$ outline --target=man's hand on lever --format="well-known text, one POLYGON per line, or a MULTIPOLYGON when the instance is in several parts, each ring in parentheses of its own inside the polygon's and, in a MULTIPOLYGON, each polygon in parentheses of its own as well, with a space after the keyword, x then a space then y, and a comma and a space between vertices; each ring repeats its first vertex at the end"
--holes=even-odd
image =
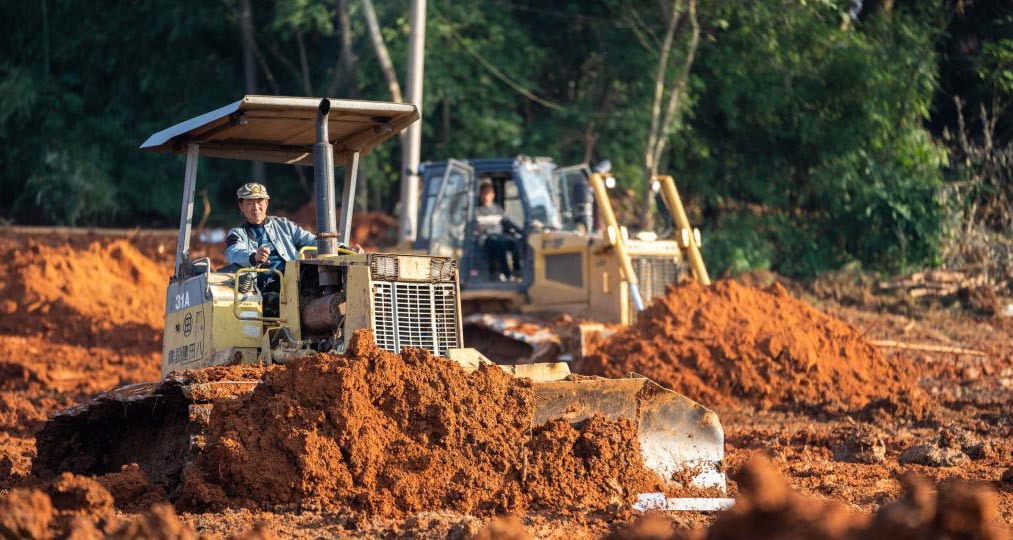
POLYGON ((271 250, 271 246, 265 245, 260 247, 254 255, 254 261, 259 265, 267 264, 271 250))

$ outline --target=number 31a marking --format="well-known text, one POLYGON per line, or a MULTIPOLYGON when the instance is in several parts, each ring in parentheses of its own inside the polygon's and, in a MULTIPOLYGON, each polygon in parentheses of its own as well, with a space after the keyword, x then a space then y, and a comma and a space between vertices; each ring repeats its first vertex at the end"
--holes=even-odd
POLYGON ((190 300, 188 291, 183 293, 175 295, 175 302, 174 309, 177 310, 190 307, 190 300))

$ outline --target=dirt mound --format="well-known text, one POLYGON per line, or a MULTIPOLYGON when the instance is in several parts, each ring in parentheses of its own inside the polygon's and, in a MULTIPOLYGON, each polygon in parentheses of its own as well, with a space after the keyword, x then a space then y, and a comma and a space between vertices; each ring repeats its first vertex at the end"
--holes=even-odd
POLYGON ((165 504, 157 504, 147 512, 126 523, 110 536, 110 540, 197 540, 198 536, 191 526, 180 521, 171 505, 165 504))
POLYGON ((0 261, 0 332, 21 335, 43 334, 49 339, 85 346, 105 345, 119 347, 157 347, 163 325, 164 293, 169 273, 168 268, 149 259, 127 241, 117 240, 104 244, 93 242, 83 249, 66 244, 49 245, 28 239, 7 248, 0 261))
POLYGON ((606 339, 598 351, 577 367, 581 373, 618 377, 635 371, 705 404, 730 404, 746 402, 765 408, 801 408, 837 413, 874 408, 921 417, 928 401, 916 385, 916 377, 908 370, 900 370, 869 344, 856 329, 790 296, 779 284, 760 290, 727 279, 707 288, 693 281, 670 289, 667 295, 658 299, 640 315, 637 324, 606 339))
MULTIPOLYGON (((148 511, 122 523, 108 508, 94 508, 91 496, 111 501, 110 495, 99 486, 94 486, 97 490, 88 488, 89 498, 69 497, 54 485, 49 487, 53 492, 52 498, 38 489, 15 489, 0 497, 0 538, 11 539, 40 539, 57 538, 80 539, 151 540, 195 540, 199 537, 192 527, 181 522, 172 507, 166 504, 155 505, 148 511)), ((77 491, 90 480, 75 476, 65 482, 77 485, 70 490, 77 491)))
POLYGON ((719 515, 705 536, 709 540, 749 538, 760 540, 770 538, 824 539, 833 538, 914 540, 928 538, 1006 539, 1008 534, 998 523, 998 512, 994 496, 990 491, 959 481, 942 483, 935 491, 927 481, 908 477, 904 480, 905 492, 901 498, 884 506, 872 516, 851 512, 844 504, 802 496, 791 491, 778 471, 766 459, 752 459, 738 473, 740 492, 735 507, 719 515))
POLYGON ((904 492, 898 500, 887 503, 872 515, 852 510, 841 502, 800 494, 791 490, 780 472, 766 458, 754 457, 746 462, 734 476, 740 486, 736 504, 730 509, 717 515, 716 520, 706 529, 687 530, 671 520, 679 515, 647 514, 617 528, 608 538, 615 540, 660 540, 699 539, 714 540, 767 539, 822 540, 833 538, 848 540, 913 540, 935 538, 959 538, 983 540, 1000 540, 1008 538, 1008 532, 1000 524, 994 495, 986 489, 961 482, 946 482, 934 487, 928 481, 909 477, 904 479, 904 492))
POLYGON ((93 479, 67 473, 40 488, 13 489, 0 497, 0 538, 31 538, 35 539, 56 538, 102 538, 116 529, 119 523, 113 511, 111 495, 93 479))
MULTIPOLYGON (((601 508, 611 503, 631 503, 639 492, 661 490, 659 479, 643 467, 633 424, 593 418, 577 426, 560 421, 531 429, 534 396, 528 380, 514 379, 496 367, 485 367, 469 374, 454 363, 414 349, 397 356, 377 348, 369 331, 356 334, 349 357, 323 355, 302 359, 265 373, 264 382, 243 399, 217 404, 201 465, 203 480, 243 504, 270 508, 278 505, 302 508, 344 509, 382 516, 397 516, 409 512, 447 508, 480 515, 539 506, 601 508)), ((207 484, 196 489, 183 485, 183 494, 209 493, 207 484)), ((215 503, 190 499, 189 503, 215 503)))
POLYGON ((532 536, 528 532, 523 523, 516 515, 507 515, 499 517, 492 520, 476 534, 472 540, 531 540, 532 536))
MULTIPOLYGON (((140 540, 197 540, 198 535, 192 526, 181 521, 172 506, 163 502, 154 504, 128 519, 122 520, 112 511, 113 496, 92 478, 68 474, 64 474, 41 488, 19 488, 0 495, 0 539, 48 539, 52 538, 81 539, 140 540)), ((262 524, 255 524, 251 530, 232 536, 236 539, 266 539, 277 538, 262 524)))

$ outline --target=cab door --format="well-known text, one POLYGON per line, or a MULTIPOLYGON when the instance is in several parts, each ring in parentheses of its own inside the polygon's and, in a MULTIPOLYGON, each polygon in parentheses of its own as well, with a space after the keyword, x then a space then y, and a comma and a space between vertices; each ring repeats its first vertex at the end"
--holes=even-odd
POLYGON ((586 232, 593 229, 593 206, 588 181, 590 170, 586 163, 567 167, 557 168, 553 171, 553 182, 554 194, 557 198, 557 204, 560 209, 563 230, 579 230, 586 232))
POLYGON ((473 205, 474 193, 474 169, 462 161, 448 160, 436 201, 430 216, 429 231, 430 235, 429 254, 433 256, 453 257, 461 258, 473 205))
POLYGON ((428 252, 430 244, 430 228, 432 212, 445 175, 446 169, 445 163, 427 164, 420 165, 420 174, 422 182, 417 220, 417 233, 416 238, 412 245, 413 249, 422 252, 428 252))

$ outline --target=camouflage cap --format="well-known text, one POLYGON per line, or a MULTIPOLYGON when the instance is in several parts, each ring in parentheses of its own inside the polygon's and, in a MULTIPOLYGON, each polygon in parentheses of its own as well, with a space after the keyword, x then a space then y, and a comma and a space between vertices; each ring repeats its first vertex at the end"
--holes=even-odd
POLYGON ((265 186, 259 183, 250 182, 243 185, 237 190, 237 199, 270 199, 270 197, 265 186))

